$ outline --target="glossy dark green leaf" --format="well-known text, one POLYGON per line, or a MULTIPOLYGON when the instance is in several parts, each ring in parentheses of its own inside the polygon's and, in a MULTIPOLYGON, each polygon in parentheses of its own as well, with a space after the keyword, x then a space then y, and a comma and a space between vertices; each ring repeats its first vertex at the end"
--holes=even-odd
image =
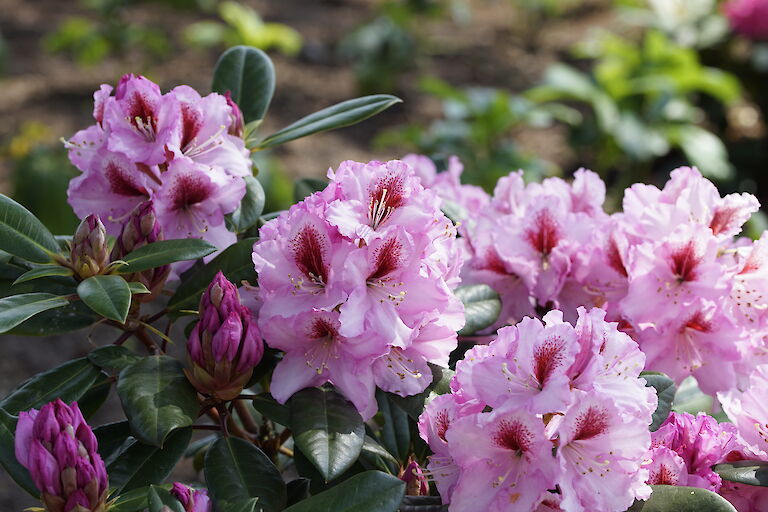
POLYGON ((110 486, 115 488, 117 493, 125 492, 152 484, 159 484, 163 482, 181 458, 191 438, 192 428, 182 428, 175 431, 168 436, 162 448, 135 441, 127 445, 107 466, 107 472, 109 476, 110 486))
POLYGON ((398 512, 448 512, 448 505, 443 505, 440 496, 405 496, 398 512))
POLYGON ((118 267, 118 273, 128 274, 162 266, 180 261, 194 260, 208 255, 218 250, 215 246, 204 240, 194 238, 184 239, 162 240, 142 246, 123 257, 124 265, 118 267))
POLYGON ((80 358, 68 362, 45 372, 35 375, 21 385, 0 402, 0 407, 12 414, 39 407, 58 398, 67 403, 79 400, 91 387, 101 374, 101 370, 85 358, 80 358))
POLYGON ((269 393, 263 393, 258 395, 251 401, 254 408, 265 417, 283 426, 288 426, 290 419, 290 410, 288 405, 279 404, 269 393))
POLYGON ((139 282, 127 282, 132 295, 139 294, 144 294, 151 293, 149 289, 143 284, 139 282))
POLYGON ((14 285, 33 280, 45 277, 50 277, 54 276, 63 277, 73 276, 73 271, 69 268, 56 265, 44 265, 46 266, 36 267, 31 269, 20 276, 14 281, 14 285))
POLYGON ((362 97, 342 102, 314 113, 299 120, 263 140, 258 146, 261 150, 316 133, 329 130, 352 125, 364 120, 402 101, 394 96, 382 94, 362 97))
POLYGON ((98 451, 107 466, 109 466, 119 455, 136 442, 133 436, 127 421, 120 421, 99 426, 93 429, 98 442, 98 451))
POLYGON ((239 233, 243 232, 256 224, 263 211, 265 203, 265 192, 260 182, 254 176, 247 176, 244 178, 246 185, 246 193, 237 209, 227 219, 228 228, 232 231, 239 233))
POLYGON ((92 350, 87 356, 92 363, 101 368, 109 370, 111 369, 122 370, 144 358, 124 346, 118 345, 106 345, 92 350))
POLYGON ((15 455, 15 431, 18 418, 10 414, 3 409, 0 409, 0 463, 11 478, 23 489, 31 495, 37 498, 39 493, 27 469, 18 462, 15 455))
POLYGON ((385 472, 392 473, 399 467, 399 463, 395 457, 391 454, 372 437, 366 435, 360 456, 360 461, 367 469, 377 469, 385 472))
POLYGON ((410 432, 409 421, 407 413, 399 407, 394 405, 390 400, 388 394, 381 390, 377 390, 376 395, 379 410, 383 423, 381 430, 381 442, 388 452, 395 456, 403 464, 408 457, 410 450, 410 432))
POLYGON ((273 463, 259 448, 248 442, 238 438, 228 437, 217 440, 208 450, 205 457, 204 472, 210 495, 218 510, 222 512, 234 512, 251 498, 258 498, 259 505, 264 512, 279 512, 286 506, 286 487, 279 472, 273 463))
POLYGON ((149 512, 185 512, 185 508, 178 499, 173 496, 169 491, 161 487, 152 485, 150 487, 147 495, 149 512))
POLYGON ((102 318, 80 301, 74 301, 65 306, 40 313, 27 320, 10 330, 8 334, 28 336, 53 336, 73 332, 90 326, 102 318))
POLYGON ((377 471, 367 471, 354 476, 332 488, 289 507, 284 512, 396 512, 402 501, 405 491, 405 483, 396 477, 377 471))
POLYGON ((112 385, 112 381, 107 373, 102 372, 91 387, 78 401, 78 405, 85 419, 88 420, 98 411, 105 402, 109 395, 112 385))
POLYGON ((0 333, 4 333, 9 331, 34 316, 40 313, 57 308, 66 306, 70 303, 66 298, 48 293, 27 293, 0 299, 0 333))
POLYGON ((291 412, 290 419, 290 426, 293 432, 295 445, 312 463, 327 482, 341 475, 357 460, 364 442, 365 432, 363 421, 354 405, 332 390, 317 388, 311 388, 300 391, 292 396, 288 403, 291 412))
POLYGON ((655 389, 658 399, 657 407, 652 418, 652 423, 649 427, 651 431, 656 431, 667 418, 671 410, 676 391, 676 387, 673 381, 667 376, 662 373, 656 372, 642 372, 640 376, 645 379, 646 385, 655 389))
POLYGON ((191 425, 198 414, 200 406, 196 392, 187 380, 183 372, 183 365, 177 360, 167 356, 149 356, 122 370, 118 378, 117 392, 133 432, 140 441, 155 446, 163 446, 166 437, 175 429, 191 425))
POLYGON ((78 285, 77 290, 78 295, 83 302, 95 312, 104 317, 121 323, 125 323, 131 302, 131 290, 127 283, 122 277, 113 275, 100 275, 87 278, 78 285))
POLYGON ((142 487, 125 493, 121 493, 115 500, 109 508, 109 512, 136 512, 143 511, 149 506, 148 499, 149 487, 142 487))
POLYGON ((713 492, 705 489, 694 487, 657 485, 652 485, 653 493, 647 501, 636 501, 626 512, 736 512, 735 508, 724 498, 713 492))
POLYGON ((213 79, 212 91, 224 94, 229 91, 233 100, 240 108, 246 123, 264 118, 272 98, 275 86, 275 73, 271 59, 261 50, 247 46, 235 46, 225 51, 220 57, 215 67, 213 79))
POLYGON ((52 255, 59 252, 59 246, 54 237, 36 217, 24 207, 4 195, 0 195, 0 250, 29 261, 37 263, 47 263, 52 261, 52 255))
POLYGON ((490 326, 497 320, 501 310, 501 302, 498 293, 490 287, 483 284, 458 287, 454 292, 464 305, 465 311, 465 326, 459 331, 459 335, 464 336, 470 335, 490 326))
POLYGON ((720 475, 723 480, 754 486, 764 486, 768 487, 768 462, 764 461, 757 461, 743 460, 730 463, 719 464, 713 467, 714 471, 720 475))
POLYGON ((287 483, 287 505, 290 506, 308 498, 310 495, 310 480, 306 478, 301 477, 287 483))
POLYGON ((300 178, 295 181, 293 192, 295 202, 299 202, 301 201, 315 192, 324 190, 328 184, 328 180, 323 180, 311 178, 300 178))
POLYGON ((169 301, 168 308, 173 312, 188 309, 197 309, 200 297, 215 276, 218 271, 222 271, 229 280, 237 285, 243 280, 247 280, 252 283, 256 283, 257 278, 252 259, 253 245, 256 240, 255 238, 248 238, 240 241, 226 249, 207 264, 193 272, 192 274, 185 278, 169 301))

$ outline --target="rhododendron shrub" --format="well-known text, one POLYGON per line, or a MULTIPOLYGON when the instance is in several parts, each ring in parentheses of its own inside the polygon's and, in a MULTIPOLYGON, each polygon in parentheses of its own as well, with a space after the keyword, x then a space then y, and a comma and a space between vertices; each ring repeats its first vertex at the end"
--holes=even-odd
POLYGON ((500 179, 493 193, 461 183, 462 163, 453 156, 443 171, 424 155, 369 162, 344 161, 327 171, 327 180, 305 179, 297 187, 297 202, 286 211, 264 212, 265 196, 250 155, 320 131, 356 123, 400 101, 388 95, 366 96, 328 107, 267 136, 260 133, 275 84, 272 62, 258 50, 238 46, 225 52, 215 68, 211 94, 182 85, 164 89, 143 76, 128 74, 94 93, 93 124, 64 140, 72 163, 82 173, 70 182, 68 200, 82 221, 74 233, 55 236, 19 203, 0 195, 0 333, 40 336, 64 334, 82 342, 82 356, 30 377, 0 401, 0 465, 30 496, 30 508, 52 512, 224 512, 569 511, 668 510, 670 505, 717 511, 762 511, 768 502, 768 412, 764 395, 768 382, 766 237, 754 241, 739 236, 743 225, 760 206, 750 194, 724 195, 693 168, 676 169, 662 188, 637 183, 625 191, 622 212, 605 211, 605 184, 591 170, 527 184, 519 171, 500 179), (166 482, 178 464, 185 466, 184 482, 166 482))

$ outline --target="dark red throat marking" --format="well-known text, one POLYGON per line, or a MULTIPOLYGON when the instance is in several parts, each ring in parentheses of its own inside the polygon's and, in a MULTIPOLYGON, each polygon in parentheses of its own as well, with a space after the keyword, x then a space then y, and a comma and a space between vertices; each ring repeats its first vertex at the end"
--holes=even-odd
POLYGON ((323 253, 326 247, 326 239, 312 225, 305 225, 297 234, 291 242, 295 262, 297 266, 302 273, 313 281, 325 284, 328 282, 328 269, 323 259, 323 253))

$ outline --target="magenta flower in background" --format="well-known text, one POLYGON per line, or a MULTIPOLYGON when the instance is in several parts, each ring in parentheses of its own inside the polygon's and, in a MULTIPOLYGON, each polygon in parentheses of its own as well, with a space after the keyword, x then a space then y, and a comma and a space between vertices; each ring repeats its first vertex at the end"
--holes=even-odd
POLYGON ((260 332, 250 311, 240 303, 236 287, 219 272, 201 297, 199 311, 200 320, 191 333, 186 346, 191 368, 184 370, 190 381, 200 393, 210 395, 221 400, 231 400, 238 395, 251 377, 253 369, 262 358, 264 349, 260 332))
POLYGON ((29 470, 31 477, 41 494, 41 499, 46 509, 51 512, 106 512, 107 475, 104 463, 97 451, 97 440, 81 413, 76 402, 68 405, 58 399, 38 409, 20 412, 15 434, 15 452, 17 460, 29 470))
POLYGON ((185 512, 212 512, 212 504, 205 489, 196 489, 180 483, 175 482, 171 488, 170 493, 179 500, 184 508, 185 512))
POLYGON ((723 6, 725 13, 734 31, 750 39, 759 40, 764 40, 768 39, 768 1, 764 0, 731 0, 723 6))
POLYGON ((224 215, 235 211, 245 193, 245 184, 242 178, 251 175, 252 164, 242 138, 231 133, 238 133, 233 124, 242 122, 232 103, 226 97, 213 93, 203 97, 187 86, 180 86, 165 94, 152 82, 142 76, 124 75, 112 96, 112 88, 105 85, 94 94, 94 117, 96 124, 77 133, 66 143, 71 161, 83 174, 70 181, 67 197, 76 214, 82 218, 93 213, 101 216, 110 234, 117 235, 125 222, 125 217, 140 203, 151 199, 166 239, 201 237, 222 249, 235 242, 235 236, 225 228, 224 215))

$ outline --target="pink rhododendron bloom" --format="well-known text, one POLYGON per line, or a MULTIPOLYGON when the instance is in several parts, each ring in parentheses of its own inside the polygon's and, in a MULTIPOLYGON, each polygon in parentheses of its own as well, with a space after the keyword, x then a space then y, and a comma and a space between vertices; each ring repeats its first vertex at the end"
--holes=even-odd
POLYGON ((731 0, 725 4, 724 11, 734 31, 748 38, 756 40, 763 40, 768 39, 768 1, 764 0, 731 0))
POLYGON ((696 416, 686 413, 678 413, 672 412, 659 429, 651 434, 652 438, 650 457, 651 461, 651 477, 678 481, 677 485, 684 485, 704 488, 716 492, 721 488, 721 477, 711 469, 713 465, 730 460, 738 460, 742 458, 738 453, 742 449, 736 438, 736 428, 730 423, 719 423, 712 417, 702 413, 696 416), (665 448, 675 453, 679 460, 666 451, 659 447, 665 448), (733 452, 737 452, 730 459, 729 455, 733 452))
POLYGON ((66 144, 71 162, 84 173, 70 181, 68 199, 77 215, 82 218, 93 213, 100 215, 109 234, 118 235, 129 213, 139 204, 148 200, 152 201, 166 239, 195 237, 206 239, 221 249, 235 242, 235 235, 226 229, 224 215, 235 211, 245 193, 244 177, 250 175, 252 164, 242 138, 230 134, 230 126, 237 121, 232 104, 223 96, 213 93, 203 97, 187 86, 180 86, 163 95, 158 86, 142 76, 124 75, 112 96, 112 88, 104 84, 94 95, 94 125, 78 132, 66 144))
POLYGON ((223 249, 236 241, 235 234, 227 230, 224 219, 225 214, 233 212, 239 204, 245 193, 245 182, 241 179, 227 174, 220 168, 208 168, 185 158, 180 158, 171 162, 163 176, 163 183, 156 193, 155 199, 157 214, 167 239, 184 238, 202 238, 223 249))
POLYGON ((558 456, 563 473, 558 482, 563 496, 560 506, 564 511, 599 510, 627 510, 635 498, 644 499, 650 496, 651 489, 645 483, 647 471, 641 468, 642 459, 650 443, 650 434, 647 427, 650 419, 650 412, 643 415, 632 414, 613 403, 611 394, 577 392, 572 405, 557 426, 558 456))
POLYGON ((377 411, 373 395, 376 386, 402 396, 420 393, 431 383, 432 375, 429 363, 447 366, 449 353, 456 347, 456 332, 464 325, 463 306, 450 289, 457 283, 462 258, 456 243, 456 229, 440 210, 438 197, 424 189, 411 167, 401 161, 361 163, 343 162, 337 171, 329 171, 330 185, 323 191, 311 195, 263 227, 252 257, 259 276, 260 311, 259 321, 268 344, 287 353, 273 374, 272 388, 276 400, 283 402, 300 389, 331 381, 358 409, 366 420, 377 411))
POLYGON ((111 151, 123 154, 134 162, 150 165, 156 165, 166 161, 166 147, 178 133, 178 126, 180 122, 180 109, 175 97, 162 94, 158 86, 143 76, 124 75, 121 79, 115 91, 115 96, 106 99, 104 103, 102 125, 109 134, 107 145, 111 151))
POLYGON ((532 510, 556 484, 556 468, 552 455, 552 445, 546 436, 544 424, 536 416, 525 411, 501 407, 489 413, 467 416, 455 420, 445 434, 451 455, 462 467, 461 476, 452 494, 450 510, 482 510, 492 512, 506 512, 512 505, 519 510, 532 510))
POLYGON ((738 512, 762 512, 768 509, 768 488, 760 486, 756 486, 724 481, 719 492, 719 494, 725 498, 735 507, 738 512))
POLYGON ((740 440, 761 459, 768 460, 768 403, 764 396, 768 390, 768 365, 759 365, 750 376, 748 386, 743 391, 736 389, 726 392, 718 393, 718 397, 726 414, 736 427, 740 440))
POLYGON ((205 489, 195 489, 177 482, 171 488, 170 493, 177 498, 184 508, 184 512, 212 512, 212 504, 205 489))
POLYGON ((655 392, 639 377, 645 358, 634 341, 605 318, 604 310, 579 308, 576 327, 563 321, 562 311, 550 311, 542 320, 527 318, 514 326, 501 329, 497 338, 487 346, 475 345, 457 365, 450 395, 439 396, 427 405, 419 421, 419 433, 433 451, 427 467, 445 503, 450 503, 450 512, 485 510, 513 510, 624 511, 636 500, 649 497, 648 472, 643 466, 652 439, 648 430, 657 402, 655 392))
POLYGON ((367 333, 363 336, 349 338, 340 334, 339 314, 333 311, 307 311, 280 321, 276 318, 262 325, 265 338, 270 346, 284 351, 285 355, 274 371, 271 389, 272 394, 278 402, 285 403, 295 392, 308 387, 319 386, 329 381, 348 399, 354 404, 365 420, 369 418, 378 410, 374 396, 375 386, 371 362, 387 350, 387 344, 373 333, 367 333))
MULTIPOLYGON (((578 349, 577 338, 572 325, 562 322, 562 315, 554 310, 544 317, 546 326, 536 319, 526 318, 514 326, 501 329, 496 340, 490 345, 497 350, 497 355, 476 364, 468 376, 479 399, 494 408, 507 404, 529 410, 535 414, 564 412, 571 400, 570 379, 567 373, 574 361, 578 349)), ((464 375, 460 374, 458 378, 461 385, 464 375)))

